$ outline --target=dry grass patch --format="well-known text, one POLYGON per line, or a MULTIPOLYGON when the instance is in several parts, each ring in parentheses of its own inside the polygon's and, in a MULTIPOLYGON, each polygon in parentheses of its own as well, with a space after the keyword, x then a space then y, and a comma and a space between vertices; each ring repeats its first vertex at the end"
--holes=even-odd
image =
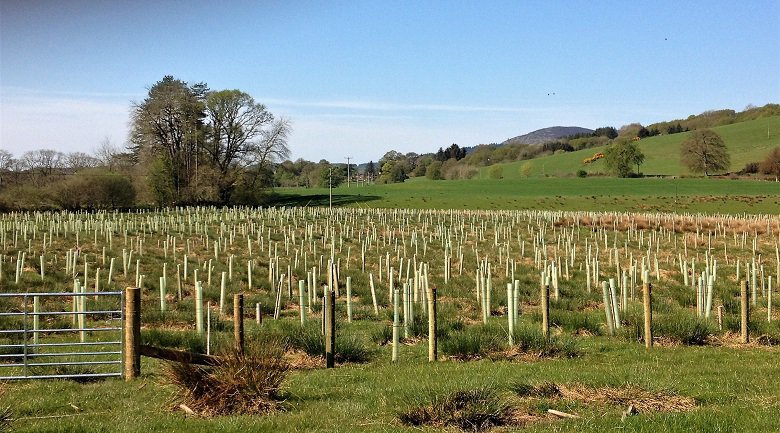
POLYGON ((665 412, 683 412, 692 410, 696 408, 696 401, 692 398, 678 395, 669 391, 649 391, 635 385, 629 384, 616 387, 593 387, 577 383, 565 385, 552 383, 545 383, 538 385, 520 383, 512 385, 512 390, 521 397, 548 399, 559 399, 577 402, 588 405, 593 404, 601 406, 616 406, 622 408, 633 406, 638 413, 665 412))

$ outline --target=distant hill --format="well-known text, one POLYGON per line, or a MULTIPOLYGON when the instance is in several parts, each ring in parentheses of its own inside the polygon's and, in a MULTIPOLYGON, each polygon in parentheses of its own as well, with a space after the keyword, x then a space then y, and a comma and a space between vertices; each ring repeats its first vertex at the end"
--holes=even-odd
MULTIPOLYGON (((747 163, 762 161, 773 148, 780 145, 780 116, 772 116, 711 128, 721 135, 728 148, 731 158, 731 165, 727 171, 736 172, 744 168, 747 163)), ((601 146, 577 151, 545 156, 533 159, 500 164, 502 168, 501 174, 504 179, 522 178, 528 176, 572 176, 579 170, 583 170, 590 174, 598 174, 607 172, 602 159, 586 165, 583 161, 597 153, 605 151, 605 147, 601 146)), ((674 134, 666 134, 641 139, 637 144, 646 157, 640 169, 645 175, 665 175, 676 176, 689 174, 689 170, 680 163, 680 144, 690 133, 685 132, 674 134)), ((484 167, 482 176, 487 177, 488 167, 484 167)))
POLYGON ((524 135, 516 136, 505 141, 500 145, 519 144, 540 144, 579 134, 590 134, 595 131, 586 128, 570 126, 569 127, 559 126, 554 126, 537 130, 524 135))

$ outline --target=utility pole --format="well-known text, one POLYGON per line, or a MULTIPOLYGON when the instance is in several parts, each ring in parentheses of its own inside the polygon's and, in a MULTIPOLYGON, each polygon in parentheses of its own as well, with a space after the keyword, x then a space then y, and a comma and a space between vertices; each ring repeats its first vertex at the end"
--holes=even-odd
POLYGON ((344 158, 347 160, 347 175, 348 189, 350 186, 350 159, 352 159, 350 156, 344 158))

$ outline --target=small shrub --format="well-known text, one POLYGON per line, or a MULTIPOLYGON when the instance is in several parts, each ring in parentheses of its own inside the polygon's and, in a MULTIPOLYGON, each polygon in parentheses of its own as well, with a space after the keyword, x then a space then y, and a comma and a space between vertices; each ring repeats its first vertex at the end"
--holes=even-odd
POLYGON ((512 422, 513 407, 507 402, 490 389, 482 388, 481 389, 456 391, 446 395, 433 397, 430 403, 410 408, 399 414, 399 418, 403 424, 415 426, 431 426, 439 428, 448 427, 456 427, 466 431, 480 432, 493 427, 507 425, 512 422))
POLYGON ((279 343, 248 346, 243 354, 233 350, 220 354, 218 364, 211 366, 198 366, 193 364, 172 362, 166 363, 163 371, 167 382, 177 387, 177 397, 192 410, 204 416, 214 416, 234 414, 263 414, 281 409, 280 400, 281 386, 289 371, 289 364, 283 359, 283 346, 279 343))
POLYGON ((581 169, 576 172, 576 176, 579 178, 586 178, 588 175, 587 171, 581 169))

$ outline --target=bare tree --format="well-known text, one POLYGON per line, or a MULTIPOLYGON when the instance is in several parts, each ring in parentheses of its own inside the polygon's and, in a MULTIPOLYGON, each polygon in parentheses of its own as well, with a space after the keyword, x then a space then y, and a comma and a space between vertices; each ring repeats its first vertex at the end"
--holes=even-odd
POLYGON ((289 120, 285 118, 281 118, 274 122, 268 130, 263 131, 262 138, 253 148, 251 152, 251 163, 263 166, 273 162, 277 162, 289 157, 290 153, 287 143, 288 137, 291 131, 291 124, 289 120))
POLYGON ((87 168, 92 168, 96 167, 100 165, 100 161, 96 158, 83 152, 73 152, 65 155, 65 167, 71 170, 75 171, 87 168))
POLYGON ((14 168, 16 162, 12 154, 8 151, 4 149, 0 149, 0 188, 7 182, 6 174, 14 168))
POLYGON ((209 93, 206 98, 205 111, 208 129, 207 138, 203 148, 218 175, 219 195, 221 201, 226 202, 239 173, 238 169, 247 157, 258 145, 257 140, 262 139, 266 132, 263 128, 273 121, 273 116, 264 105, 255 102, 251 96, 238 90, 225 90, 209 93))
POLYGON ((108 168, 109 171, 113 171, 116 163, 116 157, 122 153, 122 151, 119 146, 111 142, 111 138, 107 136, 102 139, 94 153, 100 164, 108 168))
POLYGON ((685 141, 680 144, 681 161, 691 172, 698 173, 702 173, 706 176, 716 170, 727 170, 730 166, 730 157, 725 143, 718 133, 708 129, 695 130, 685 141))

